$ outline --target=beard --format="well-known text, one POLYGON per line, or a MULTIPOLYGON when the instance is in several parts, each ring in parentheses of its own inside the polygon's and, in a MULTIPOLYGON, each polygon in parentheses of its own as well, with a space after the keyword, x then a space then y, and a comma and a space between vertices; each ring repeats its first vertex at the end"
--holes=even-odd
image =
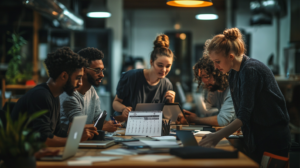
POLYGON ((213 92, 221 89, 222 88, 218 85, 214 85, 208 84, 210 85, 205 85, 205 88, 210 91, 213 92))
POLYGON ((69 78, 63 89, 69 96, 73 96, 75 89, 79 87, 80 86, 74 87, 71 83, 71 82, 70 78, 69 78))
POLYGON ((90 84, 95 87, 98 87, 100 85, 100 81, 97 85, 96 81, 103 79, 101 78, 103 77, 95 79, 91 76, 91 75, 87 73, 87 79, 90 84))

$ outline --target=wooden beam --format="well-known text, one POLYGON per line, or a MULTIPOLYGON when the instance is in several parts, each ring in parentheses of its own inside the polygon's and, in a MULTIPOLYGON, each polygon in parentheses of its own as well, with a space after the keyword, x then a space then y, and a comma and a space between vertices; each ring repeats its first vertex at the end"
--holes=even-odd
POLYGON ((40 25, 40 15, 37 13, 39 12, 33 11, 33 75, 32 79, 37 83, 38 83, 38 42, 39 44, 38 39, 38 32, 40 25))

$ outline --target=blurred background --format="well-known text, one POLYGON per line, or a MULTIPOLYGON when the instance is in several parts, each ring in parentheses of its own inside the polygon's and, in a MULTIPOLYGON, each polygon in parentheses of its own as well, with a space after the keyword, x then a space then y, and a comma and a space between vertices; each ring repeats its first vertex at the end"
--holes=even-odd
POLYGON ((213 5, 209 7, 194 7, 190 8, 183 5, 176 7, 167 5, 168 0, 0 0, 0 57, 2 107, 10 96, 15 102, 24 93, 35 85, 47 81, 48 75, 43 62, 49 52, 54 52, 57 48, 68 46, 76 52, 85 47, 96 47, 105 53, 104 64, 107 71, 100 87, 96 88, 101 100, 101 107, 110 113, 112 109, 111 105, 121 73, 136 68, 150 68, 150 54, 153 48, 153 42, 156 36, 162 33, 168 35, 170 40, 170 48, 176 56, 171 71, 167 76, 171 81, 176 92, 176 102, 180 102, 184 108, 193 111, 198 111, 197 103, 200 92, 196 89, 197 84, 193 80, 193 73, 192 68, 198 59, 202 57, 203 48, 205 41, 217 34, 222 33, 225 28, 238 27, 243 34, 247 49, 247 55, 264 63, 272 70, 285 97, 291 118, 291 127, 295 128, 295 133, 300 133, 300 54, 300 0, 212 0, 213 5))

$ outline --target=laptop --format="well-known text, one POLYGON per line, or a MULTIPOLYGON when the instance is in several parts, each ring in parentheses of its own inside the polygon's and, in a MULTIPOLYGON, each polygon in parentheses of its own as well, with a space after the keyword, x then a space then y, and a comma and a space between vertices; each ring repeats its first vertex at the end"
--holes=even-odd
POLYGON ((138 103, 136 106, 135 111, 163 111, 163 118, 166 119, 171 119, 171 120, 173 124, 175 123, 177 119, 179 114, 183 114, 183 111, 179 103, 138 103))
POLYGON ((177 130, 176 132, 176 136, 180 139, 184 147, 185 146, 198 146, 198 144, 192 132, 190 131, 181 131, 177 130))
POLYGON ((75 155, 78 148, 79 143, 81 139, 84 128, 87 118, 86 114, 85 116, 80 116, 74 117, 72 124, 67 140, 65 148, 62 155, 41 157, 41 160, 48 161, 61 161, 71 157, 75 155))
POLYGON ((165 103, 163 110, 163 113, 164 119, 171 119, 172 123, 171 121, 172 124, 176 122, 179 115, 181 114, 185 117, 183 110, 179 103, 165 103))
POLYGON ((135 111, 162 111, 165 104, 163 103, 138 103, 136 106, 135 111))

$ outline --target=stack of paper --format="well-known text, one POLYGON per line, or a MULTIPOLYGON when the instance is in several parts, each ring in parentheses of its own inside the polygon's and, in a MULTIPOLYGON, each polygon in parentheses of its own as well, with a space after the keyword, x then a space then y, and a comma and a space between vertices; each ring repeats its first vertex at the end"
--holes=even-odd
POLYGON ((79 166, 88 165, 92 165, 93 162, 105 162, 113 160, 122 159, 122 157, 116 157, 100 156, 86 156, 84 157, 80 157, 76 159, 78 160, 69 161, 67 162, 69 166, 79 166))
POLYGON ((171 159, 176 157, 175 156, 159 155, 143 155, 145 156, 141 156, 130 158, 133 160, 148 161, 159 161, 171 159))
POLYGON ((194 132, 194 136, 201 137, 205 136, 207 134, 213 133, 209 131, 199 131, 195 133, 194 132))
POLYGON ((174 148, 179 147, 178 143, 175 141, 140 141, 146 144, 148 146, 152 148, 174 148))
POLYGON ((151 137, 154 139, 161 141, 176 141, 176 137, 174 136, 162 136, 160 137, 151 137))
POLYGON ((111 150, 106 150, 101 152, 101 154, 114 155, 137 155, 137 154, 136 152, 124 149, 113 149, 111 150))
POLYGON ((122 159, 122 157, 118 157, 104 156, 84 156, 86 157, 81 157, 76 159, 80 161, 84 161, 99 162, 104 162, 114 160, 122 159))

